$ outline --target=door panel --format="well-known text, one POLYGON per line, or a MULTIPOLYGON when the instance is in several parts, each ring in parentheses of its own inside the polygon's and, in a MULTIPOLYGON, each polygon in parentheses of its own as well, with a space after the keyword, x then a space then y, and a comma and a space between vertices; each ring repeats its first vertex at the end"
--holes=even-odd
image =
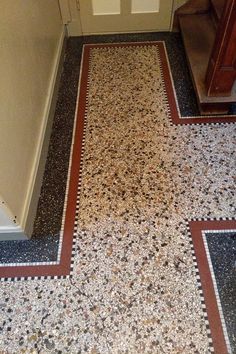
POLYGON ((170 30, 170 26, 173 0, 96 0, 80 0, 80 11, 82 28, 83 34, 114 33, 152 31, 166 31, 170 30))
POLYGON ((107 15, 120 14, 120 0, 109 0, 111 1, 103 0, 92 0, 92 4, 93 14, 96 15, 107 15))
POLYGON ((159 12, 160 5, 160 1, 154 0, 145 0, 147 1, 139 0, 131 0, 131 13, 146 13, 159 12))

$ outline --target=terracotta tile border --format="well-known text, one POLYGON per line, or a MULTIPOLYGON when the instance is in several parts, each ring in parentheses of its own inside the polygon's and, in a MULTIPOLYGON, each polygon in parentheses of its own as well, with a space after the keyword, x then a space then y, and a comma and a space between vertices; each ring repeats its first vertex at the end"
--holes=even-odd
MULTIPOLYGON (((174 124, 186 124, 211 123, 222 122, 223 117, 219 118, 206 119, 206 118, 183 119, 179 116, 171 74, 165 48, 164 42, 160 41, 155 42, 152 41, 148 42, 143 42, 96 44, 88 44, 84 45, 81 66, 80 85, 77 102, 76 123, 75 127, 73 147, 71 161, 70 176, 66 209, 65 214, 65 219, 61 249, 60 260, 57 264, 50 264, 50 262, 32 263, 28 265, 4 266, 0 267, 0 279, 5 280, 16 280, 17 278, 38 277, 66 277, 70 275, 73 261, 72 254, 73 240, 75 236, 75 225, 77 214, 78 194, 78 185, 80 178, 82 150, 83 150, 83 140, 84 126, 86 115, 86 105, 87 89, 89 73, 89 65, 90 49, 94 48, 109 47, 114 47, 147 46, 158 45, 160 57, 162 64, 162 71, 169 103, 170 115, 174 124)), ((232 122, 236 121, 236 116, 229 117, 224 117, 224 122, 232 122)))
POLYGON ((210 326, 211 336, 213 343, 214 349, 216 354, 227 354, 228 352, 227 346, 226 342, 219 310, 210 269, 209 266, 206 250, 204 245, 203 234, 204 231, 217 231, 222 232, 225 230, 236 230, 236 220, 214 220, 204 221, 198 220, 196 221, 191 221, 189 224, 189 229, 191 238, 193 245, 193 249, 196 260, 197 269, 199 270, 200 281, 205 303, 208 321, 210 326))

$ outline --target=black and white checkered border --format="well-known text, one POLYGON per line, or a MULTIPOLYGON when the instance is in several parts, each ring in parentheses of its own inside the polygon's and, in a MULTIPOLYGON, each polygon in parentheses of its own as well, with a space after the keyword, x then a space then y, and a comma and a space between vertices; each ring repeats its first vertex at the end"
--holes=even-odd
MULTIPOLYGON (((214 349, 209 322, 206 307, 200 276, 200 274, 198 266, 194 247, 192 239, 191 231, 189 226, 190 222, 199 221, 235 221, 235 219, 233 218, 221 217, 219 218, 192 218, 191 220, 185 219, 187 232, 191 249, 192 257, 195 270, 196 278, 199 292, 200 296, 203 313, 207 332, 207 334, 209 341, 209 350, 213 353, 214 353, 214 349)), ((221 230, 213 231, 209 230, 209 232, 213 233, 214 232, 220 233, 221 232, 230 231, 228 230, 221 230)), ((228 349, 229 349, 229 347, 228 334, 225 338, 228 349)), ((226 326, 225 329, 222 322, 222 327, 225 335, 226 331, 225 333, 226 326)), ((210 265, 208 260, 209 267, 210 269, 210 265)), ((207 231, 204 230, 205 234, 207 231)), ((230 351, 229 350, 229 354, 232 352, 230 351)), ((218 305, 218 300, 217 303, 218 305)))
POLYGON ((86 102, 84 116, 83 132, 81 148, 81 157, 79 169, 79 177, 77 190, 76 209, 73 238, 72 251, 71 259, 70 272, 70 277, 74 276, 73 275, 74 266, 76 250, 77 232, 79 218, 80 200, 82 185, 83 170, 84 162, 85 146, 86 140, 86 136, 88 121, 89 99, 89 94, 91 78, 91 64, 92 56, 90 51, 89 60, 89 67, 86 85, 86 102))
POLYGON ((0 278, 0 282, 13 282, 26 281, 49 280, 59 280, 68 279, 71 277, 68 275, 64 275, 62 276, 34 276, 16 277, 12 277, 0 278))
MULTIPOLYGON (((162 65, 162 61, 161 59, 158 44, 157 46, 157 57, 158 59, 160 72, 164 95, 163 102, 165 104, 166 108, 166 113, 169 125, 172 127, 175 126, 171 118, 171 112, 169 103, 168 96, 166 88, 166 83, 162 65)), ((171 78, 172 79, 171 71, 170 69, 167 51, 166 50, 165 42, 163 41, 160 42, 164 45, 163 46, 165 51, 166 59, 168 63, 168 66, 171 78)), ((173 87, 173 91, 175 94, 174 85, 173 87)), ((172 84, 173 86, 173 81, 172 84)), ((176 100, 176 95, 175 98, 176 100)))
MULTIPOLYGON (((8 277, 0 278, 0 282, 13 282, 17 281, 38 280, 60 280, 67 279, 71 278, 73 274, 74 260, 76 251, 77 229, 78 221, 79 205, 81 188, 82 178, 83 161, 85 146, 85 141, 87 124, 88 102, 88 97, 90 78, 90 64, 89 66, 89 70, 86 91, 86 104, 84 116, 83 134, 82 139, 81 156, 79 170, 79 177, 77 195, 76 208, 76 212, 73 233, 72 247, 70 267, 70 274, 65 276, 37 276, 15 277, 8 277)), ((0 264, 0 267, 8 266, 12 267, 23 266, 42 266, 59 265, 60 263, 62 247, 65 220, 68 197, 69 185, 71 173, 72 158, 75 135, 77 120, 77 116, 79 100, 80 86, 82 74, 84 53, 84 47, 83 49, 81 59, 80 73, 80 77, 78 87, 76 107, 75 111, 75 115, 72 138, 69 163, 65 196, 62 219, 62 224, 59 241, 57 257, 57 261, 50 262, 36 262, 14 263, 8 263, 0 264)))
MULTIPOLYGON (((236 219, 233 217, 216 217, 214 218, 208 217, 204 218, 196 218, 186 219, 188 223, 194 221, 202 221, 200 222, 207 221, 213 221, 217 222, 222 221, 235 221, 236 219)), ((221 231, 220 229, 219 231, 221 231)))

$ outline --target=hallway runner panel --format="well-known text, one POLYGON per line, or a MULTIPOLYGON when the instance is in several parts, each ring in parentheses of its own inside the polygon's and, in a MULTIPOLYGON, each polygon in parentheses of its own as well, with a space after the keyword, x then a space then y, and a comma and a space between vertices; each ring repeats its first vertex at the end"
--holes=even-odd
MULTIPOLYGON (((3 279, 35 278, 41 288, 43 276, 49 289, 59 277, 70 299, 72 290, 78 288, 83 296, 93 304, 93 314, 101 312, 109 324, 113 317, 125 317, 123 337, 131 336, 122 344, 118 338, 113 338, 117 347, 127 346, 135 352, 145 353, 176 350, 182 353, 205 353, 213 351, 211 331, 208 327, 208 318, 204 316, 202 300, 198 287, 188 234, 187 220, 204 217, 211 218, 234 217, 232 209, 235 143, 233 126, 223 123, 235 121, 235 117, 228 117, 221 125, 198 125, 203 122, 222 123, 222 118, 212 117, 207 121, 199 118, 180 120, 164 45, 162 42, 133 43, 84 46, 74 136, 72 147, 64 216, 57 262, 0 265, 0 274, 3 279), (148 347, 130 332, 132 325, 141 333, 147 328, 148 347)), ((99 352, 107 352, 101 342, 99 352)))

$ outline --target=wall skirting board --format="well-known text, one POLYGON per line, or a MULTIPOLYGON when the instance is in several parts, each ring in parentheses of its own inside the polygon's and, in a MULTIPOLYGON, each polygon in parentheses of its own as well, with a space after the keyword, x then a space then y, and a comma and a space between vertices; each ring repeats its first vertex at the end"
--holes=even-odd
POLYGON ((13 226, 11 227, 1 227, 0 230, 0 241, 9 241, 20 240, 24 240, 28 239, 28 238, 23 229, 19 226, 13 226))
POLYGON ((0 240, 16 240, 14 239, 21 240, 26 239, 27 237, 22 229, 17 222, 15 216, 11 213, 10 209, 4 200, 2 196, 0 196, 0 240))
MULTIPOLYGON (((12 225, 0 226, 0 241, 9 240, 23 240, 31 237, 33 230, 34 223, 43 177, 46 160, 49 144, 52 126, 60 80, 63 64, 65 50, 67 37, 67 33, 66 26, 63 26, 61 35, 59 40, 54 62, 44 111, 40 131, 38 143, 36 151, 31 175, 26 198, 24 202, 22 222, 21 225, 14 223, 14 221, 9 210, 2 211, 9 217, 9 222, 10 224, 12 219, 12 225)), ((6 209, 6 204, 3 200, 0 210, 5 203, 4 209, 6 209)))

